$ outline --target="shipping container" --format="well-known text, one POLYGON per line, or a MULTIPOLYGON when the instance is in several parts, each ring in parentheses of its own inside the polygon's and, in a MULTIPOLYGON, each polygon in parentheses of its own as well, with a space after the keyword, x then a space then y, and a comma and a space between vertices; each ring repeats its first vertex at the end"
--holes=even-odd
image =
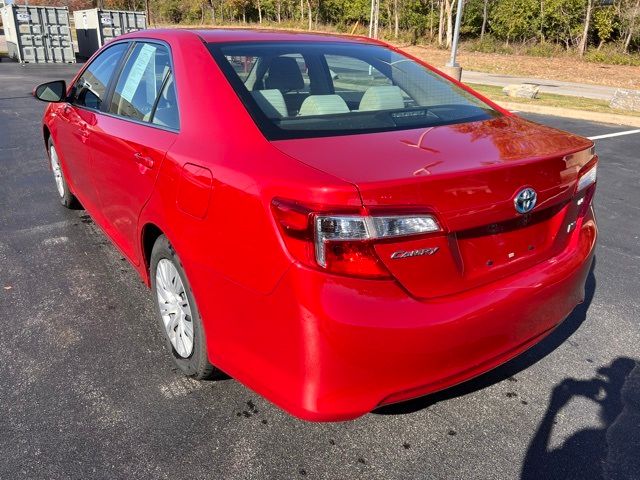
POLYGON ((88 58, 106 43, 123 34, 140 30, 146 29, 147 25, 146 14, 143 12, 90 9, 88 10, 80 10, 74 12, 74 23, 77 36, 79 56, 83 58, 88 58))
POLYGON ((22 63, 76 63, 69 23, 69 13, 67 7, 32 6, 10 4, 0 9, 7 46, 8 56, 22 63))

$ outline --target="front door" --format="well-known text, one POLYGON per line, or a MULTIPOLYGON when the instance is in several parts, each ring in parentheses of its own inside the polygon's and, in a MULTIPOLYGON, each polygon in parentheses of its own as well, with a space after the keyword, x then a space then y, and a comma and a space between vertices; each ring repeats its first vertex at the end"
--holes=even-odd
POLYGON ((61 155, 66 176, 70 181, 73 192, 84 205, 91 211, 97 207, 97 199, 95 189, 91 179, 91 165, 88 146, 89 137, 93 128, 96 124, 102 104, 105 99, 109 83, 123 55, 128 48, 129 43, 119 43, 107 48, 90 63, 76 80, 69 93, 68 102, 61 105, 57 113, 62 121, 56 123, 56 130, 55 135, 57 152, 61 155))
POLYGON ((115 86, 108 110, 104 115, 99 115, 97 123, 91 130, 90 146, 92 158, 92 173, 107 231, 121 249, 134 263, 138 264, 137 245, 137 223, 140 212, 151 195, 162 162, 168 150, 175 140, 179 129, 176 98, 169 51, 164 44, 150 42, 137 42, 132 49, 115 86))

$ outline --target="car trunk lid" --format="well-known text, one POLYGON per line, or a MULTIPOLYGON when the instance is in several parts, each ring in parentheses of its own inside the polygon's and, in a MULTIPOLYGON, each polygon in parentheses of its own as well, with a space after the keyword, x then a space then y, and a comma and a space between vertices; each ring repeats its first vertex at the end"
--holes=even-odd
POLYGON ((579 209, 573 201, 579 171, 592 156, 580 153, 593 146, 590 140, 510 116, 490 120, 422 129, 274 142, 282 151, 304 162, 355 184, 360 192, 363 204, 371 213, 418 206, 435 215, 443 228, 443 233, 381 242, 374 247, 386 267, 409 292, 418 297, 431 298, 458 292, 516 272, 556 255, 567 245, 579 209), (525 188, 532 188, 537 193, 537 204, 531 213, 517 213, 514 203, 515 196, 525 188))

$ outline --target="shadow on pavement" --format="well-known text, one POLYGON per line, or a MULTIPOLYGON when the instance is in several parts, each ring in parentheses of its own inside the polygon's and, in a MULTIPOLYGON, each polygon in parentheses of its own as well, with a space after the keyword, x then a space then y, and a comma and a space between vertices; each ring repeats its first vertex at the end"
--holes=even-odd
POLYGON ((483 389, 507 379, 530 367, 548 355, 565 342, 580 326, 584 321, 595 292, 596 284, 594 273, 596 262, 595 257, 585 284, 585 300, 573 310, 571 314, 547 337, 529 350, 499 367, 478 377, 443 391, 408 401, 386 406, 376 409, 373 413, 385 415, 393 415, 413 413, 436 403, 468 394, 483 389))
POLYGON ((565 379, 554 388, 546 413, 529 446, 522 468, 521 480, 559 479, 626 479, 630 480, 640 478, 640 364, 632 359, 622 357, 616 359, 608 366, 599 368, 596 376, 590 380, 565 379), (585 428, 575 433, 556 448, 550 448, 551 438, 557 415, 573 398, 584 397, 598 404, 601 428, 585 428))
MULTIPOLYGON (((531 441, 526 454, 521 473, 521 480, 567 480, 571 479, 590 480, 640 480, 640 361, 624 357, 618 357, 610 365, 599 368, 595 377, 587 380, 567 378, 554 388, 547 410, 531 441), (587 398, 600 406, 600 428, 585 428, 572 435, 557 448, 550 448, 550 441, 557 415, 571 400, 580 397, 587 398)), ((553 333, 528 351, 490 372, 447 390, 413 400, 379 408, 374 413, 386 415, 394 415, 412 413, 439 402, 477 391, 509 378, 538 362, 565 342, 583 323, 593 298, 596 286, 594 272, 596 263, 594 259, 585 287, 585 299, 553 333)))

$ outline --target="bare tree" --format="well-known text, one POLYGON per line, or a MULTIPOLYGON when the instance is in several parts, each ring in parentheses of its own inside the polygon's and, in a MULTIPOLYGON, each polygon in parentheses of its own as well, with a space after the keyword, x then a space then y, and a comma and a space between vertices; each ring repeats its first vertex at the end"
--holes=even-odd
POLYGON ((592 9, 593 7, 593 0, 588 0, 583 32, 580 42, 578 46, 578 52, 580 56, 583 56, 586 50, 590 25, 592 9))
POLYGON ((540 3, 540 42, 543 43, 545 39, 544 36, 544 0, 541 0, 540 3))
POLYGON ((375 0, 374 18, 373 27, 373 38, 378 38, 379 23, 380 1, 381 0, 375 0))
POLYGON ((489 0, 484 0, 483 7, 483 16, 481 30, 480 39, 482 40, 484 37, 486 31, 486 27, 488 16, 488 6, 489 0))
POLYGON ((210 12, 213 25, 214 24, 216 23, 216 16, 215 9, 214 0, 208 0, 208 5, 210 12))
MULTIPOLYGON (((371 0, 370 12, 369 23, 369 38, 378 38, 379 18, 380 0, 371 0)), ((387 9, 389 8, 389 4, 387 2, 387 9)))
POLYGON ((441 45, 443 44, 444 14, 445 7, 444 6, 444 1, 446 0, 440 0, 439 3, 440 10, 439 14, 438 33, 438 44, 441 45))
POLYGON ((394 0, 394 38, 398 39, 399 33, 399 0, 394 0))
POLYGON ((446 42, 446 46, 447 48, 451 47, 453 36, 453 9, 452 0, 445 0, 445 11, 447 19, 446 42))
POLYGON ((430 41, 433 41, 434 35, 434 24, 433 20, 434 8, 433 3, 434 5, 434 0, 430 0, 430 17, 429 15, 430 23, 430 41))
POLYGON ((629 9, 628 16, 629 14, 629 24, 625 41, 624 42, 624 52, 628 54, 629 47, 635 31, 637 20, 640 15, 640 0, 636 0, 635 7, 629 9))

